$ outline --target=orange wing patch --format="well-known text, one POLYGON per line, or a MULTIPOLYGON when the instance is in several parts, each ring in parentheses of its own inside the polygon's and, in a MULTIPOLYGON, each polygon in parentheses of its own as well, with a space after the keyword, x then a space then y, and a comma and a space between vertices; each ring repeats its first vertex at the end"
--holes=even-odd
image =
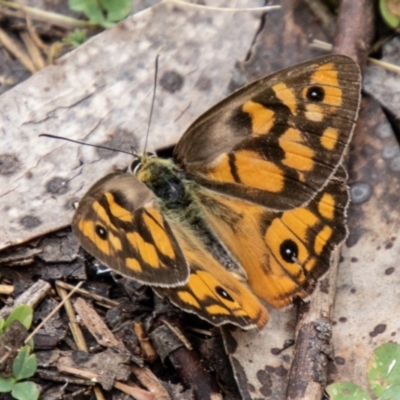
POLYGON ((321 142, 322 146, 328 150, 332 150, 334 149, 336 145, 338 140, 339 134, 338 130, 336 128, 328 127, 323 132, 321 136, 321 142))
POLYGON ((274 111, 265 107, 262 104, 251 101, 248 101, 243 105, 242 110, 249 115, 251 120, 253 133, 257 135, 263 135, 269 133, 275 121, 274 115, 274 111))
POLYGON ((305 117, 309 120, 315 122, 321 122, 324 118, 324 108, 317 104, 308 104, 304 107, 306 108, 305 117))
POLYGON ((313 159, 314 155, 314 151, 309 147, 305 143, 299 131, 293 128, 290 128, 280 137, 279 142, 280 146, 285 153, 285 157, 282 162, 287 166, 296 169, 300 171, 309 171, 313 169, 314 165, 313 159))
POLYGON ((278 99, 279 99, 288 107, 293 115, 297 115, 297 106, 298 102, 296 98, 295 93, 293 89, 287 87, 286 83, 281 82, 271 87, 278 99))
POLYGON ((157 249, 164 255, 172 259, 174 258, 174 250, 171 242, 165 229, 164 223, 162 219, 161 213, 157 210, 153 208, 148 208, 143 216, 143 220, 151 233, 153 240, 157 245, 157 249))
POLYGON ((314 250, 317 255, 320 255, 327 244, 332 235, 333 231, 332 228, 327 225, 325 225, 319 232, 316 236, 315 239, 314 246, 314 250))
POLYGON ((208 177, 218 182, 235 183, 240 183, 247 186, 274 193, 280 192, 283 188, 284 184, 283 171, 276 165, 269 161, 262 159, 258 153, 245 150, 234 153, 224 154, 220 158, 207 172, 208 177))
POLYGON ((336 203, 334 198, 331 194, 327 193, 322 193, 322 197, 318 203, 318 210, 320 214, 321 215, 325 218, 329 220, 333 220, 334 216, 335 208, 335 203, 336 203))
MULTIPOLYGON (((112 193, 108 192, 104 194, 106 198, 109 206, 110 213, 116 218, 122 221, 132 223, 133 221, 133 216, 131 212, 123 207, 122 207, 116 202, 112 193)), ((104 218, 104 212, 102 215, 103 215, 104 218)))

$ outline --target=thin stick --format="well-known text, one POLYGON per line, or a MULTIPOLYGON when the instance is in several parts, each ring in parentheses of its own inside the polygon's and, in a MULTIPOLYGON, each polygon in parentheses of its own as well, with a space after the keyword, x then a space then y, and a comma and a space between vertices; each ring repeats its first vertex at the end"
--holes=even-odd
MULTIPOLYGON (((76 320, 75 315, 76 315, 70 300, 65 298, 69 295, 66 289, 59 286, 56 281, 56 288, 58 293, 62 300, 66 299, 64 305, 67 315, 69 319, 69 325, 74 339, 78 349, 82 351, 88 352, 88 348, 86 343, 81 328, 76 320)), ((78 290, 75 291, 78 292, 78 290)))
POLYGON ((260 7, 248 8, 233 8, 213 7, 209 6, 190 3, 185 2, 187 1, 173 0, 165 0, 165 2, 171 2, 184 5, 187 6, 201 9, 205 10, 218 11, 228 11, 232 12, 245 11, 267 11, 280 9, 281 7, 278 5, 260 7))
POLYGON ((37 70, 41 70, 41 69, 45 68, 46 65, 43 59, 39 49, 36 45, 36 44, 28 32, 22 32, 21 31, 20 36, 24 43, 27 49, 31 59, 35 66, 37 70))
MULTIPOLYGON (((118 381, 114 381, 114 387, 130 395, 136 399, 145 400, 154 400, 154 396, 149 392, 145 390, 140 388, 136 385, 132 383, 129 385, 124 384, 118 381)), ((98 374, 95 373, 64 365, 58 365, 58 371, 67 373, 78 376, 82 378, 87 379, 93 382, 98 382, 98 374)))
POLYGON ((80 281, 75 287, 61 302, 45 319, 41 322, 29 336, 25 339, 24 343, 27 344, 29 340, 33 338, 33 337, 49 320, 64 304, 76 291, 76 290, 80 288, 84 282, 80 281))
POLYGON ((44 43, 37 33, 35 28, 29 15, 26 15, 26 19, 27 29, 32 39, 38 48, 41 49, 47 56, 50 46, 44 44, 44 43))
MULTIPOLYGON (((116 307, 120 304, 120 303, 114 300, 109 299, 94 293, 92 293, 85 289, 78 289, 76 292, 80 294, 85 297, 91 298, 99 304, 103 306, 116 307)), ((75 287, 74 286, 62 281, 56 281, 56 286, 64 289, 71 290, 75 287)))
POLYGON ((4 30, 0 29, 0 41, 8 51, 16 57, 26 69, 32 73, 36 73, 37 69, 27 53, 22 49, 20 47, 4 30))

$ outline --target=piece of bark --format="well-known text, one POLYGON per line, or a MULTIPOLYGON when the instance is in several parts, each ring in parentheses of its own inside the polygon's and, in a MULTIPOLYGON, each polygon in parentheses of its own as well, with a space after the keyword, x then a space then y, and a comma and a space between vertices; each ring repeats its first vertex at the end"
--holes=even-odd
MULTIPOLYGON (((68 384, 56 385, 52 384, 51 387, 44 388, 40 388, 42 389, 40 396, 40 400, 58 400, 62 399, 65 395, 68 384)), ((79 394, 81 393, 83 394, 87 389, 88 388, 84 388, 80 389, 79 394)), ((71 396, 73 400, 73 398, 75 397, 71 396)))
POLYGON ((35 256, 41 254, 43 250, 39 248, 30 248, 26 246, 22 246, 16 250, 12 249, 8 251, 3 252, 0 255, 0 265, 7 265, 8 267, 13 266, 17 266, 28 265, 34 262, 35 256))
POLYGON ((129 361, 129 355, 117 353, 108 348, 107 350, 96 354, 90 354, 80 351, 61 356, 57 362, 57 368, 61 371, 70 371, 69 368, 83 370, 90 374, 92 373, 97 375, 96 380, 105 390, 109 390, 114 386, 114 380, 125 381, 129 378, 130 370, 128 365, 129 361))
POLYGON ((78 240, 75 235, 71 232, 67 232, 63 235, 50 235, 44 238, 41 243, 40 246, 43 250, 38 257, 44 261, 48 263, 63 262, 71 262, 75 260, 78 255, 78 251, 80 246, 78 240))
MULTIPOLYGON (((49 336, 60 341, 66 337, 67 331, 67 322, 66 318, 60 316, 60 312, 57 312, 51 316, 51 317, 37 333, 41 334, 43 336, 49 336)), ((40 304, 36 309, 34 315, 33 321, 35 326, 47 318, 48 316, 59 304, 55 299, 51 297, 46 297, 40 304)))
POLYGON ((83 323, 99 344, 106 347, 115 347, 120 349, 125 352, 126 350, 123 343, 116 339, 114 335, 108 328, 101 318, 94 309, 87 304, 81 297, 74 302, 74 307, 76 311, 80 317, 83 323))
POLYGON ((37 358, 37 363, 38 367, 47 368, 51 366, 56 366, 57 361, 61 355, 61 351, 57 349, 52 350, 48 351, 36 351, 36 347, 35 349, 35 353, 37 358))
POLYGON ((130 367, 133 373, 144 387, 148 389, 148 391, 154 395, 155 399, 160 400, 171 400, 170 396, 166 390, 162 385, 157 377, 153 373, 150 369, 146 368, 141 368, 132 364, 130 367))
POLYGON ((50 350, 55 348, 60 341, 58 337, 54 337, 48 334, 44 334, 38 333, 34 335, 34 345, 35 351, 38 350, 43 350, 47 349, 50 350))

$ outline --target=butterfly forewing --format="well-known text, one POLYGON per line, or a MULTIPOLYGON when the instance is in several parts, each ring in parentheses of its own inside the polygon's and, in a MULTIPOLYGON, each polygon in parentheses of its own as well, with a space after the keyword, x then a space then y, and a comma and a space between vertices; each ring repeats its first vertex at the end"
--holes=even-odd
POLYGON ((145 284, 164 287, 172 287, 186 282, 189 274, 188 266, 181 249, 167 222, 156 204, 155 197, 151 191, 133 175, 122 173, 114 173, 105 177, 94 185, 83 198, 74 216, 72 226, 83 247, 107 266, 126 276, 133 278, 145 284))
POLYGON ((192 178, 200 184, 216 191, 257 203, 274 210, 287 210, 305 204, 323 188, 335 171, 350 140, 358 110, 360 91, 360 75, 358 65, 348 57, 334 55, 324 57, 289 68, 253 83, 235 93, 202 116, 189 128, 176 147, 174 155, 176 161, 182 165, 192 178))

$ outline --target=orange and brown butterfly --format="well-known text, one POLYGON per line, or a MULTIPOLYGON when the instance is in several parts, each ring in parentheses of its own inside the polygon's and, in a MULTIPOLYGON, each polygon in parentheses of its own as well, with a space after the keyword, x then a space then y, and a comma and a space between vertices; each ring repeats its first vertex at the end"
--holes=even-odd
POLYGON ((85 249, 113 270, 152 287, 159 295, 168 296, 172 303, 216 325, 231 323, 245 329, 263 326, 269 318, 264 303, 277 308, 290 304, 295 296, 303 297, 310 293, 318 278, 330 267, 333 250, 344 241, 347 233, 345 221, 348 196, 345 171, 341 164, 352 134, 359 107, 360 91, 360 73, 357 64, 345 56, 331 55, 300 64, 265 77, 237 91, 205 113, 190 126, 175 148, 172 160, 165 160, 146 154, 133 160, 132 173, 111 173, 96 183, 82 199, 73 219, 73 229, 85 249))

